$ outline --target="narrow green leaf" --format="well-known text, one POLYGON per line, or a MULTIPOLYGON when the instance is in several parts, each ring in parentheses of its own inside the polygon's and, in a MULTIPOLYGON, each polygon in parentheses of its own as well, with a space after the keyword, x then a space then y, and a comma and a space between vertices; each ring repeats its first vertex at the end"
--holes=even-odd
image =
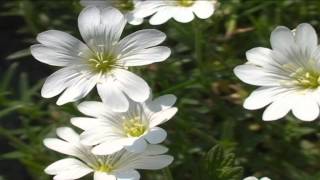
POLYGON ((6 59, 9 60, 13 60, 25 57, 31 55, 30 49, 29 48, 25 48, 27 49, 20 50, 9 55, 9 57, 8 55, 6 59))

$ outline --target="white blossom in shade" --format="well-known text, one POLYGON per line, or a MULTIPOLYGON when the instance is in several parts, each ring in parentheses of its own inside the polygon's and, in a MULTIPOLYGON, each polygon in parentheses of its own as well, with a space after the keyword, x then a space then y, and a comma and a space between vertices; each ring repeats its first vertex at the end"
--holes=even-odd
POLYGON ((131 66, 138 66, 150 64, 163 61, 169 57, 171 52, 169 48, 157 45, 165 40, 166 35, 160 31, 151 29, 140 30, 119 40, 126 23, 124 16, 115 8, 106 8, 88 7, 83 10, 79 16, 78 23, 80 32, 86 44, 64 32, 54 30, 50 30, 39 34, 37 40, 42 44, 31 45, 31 53, 38 61, 55 66, 63 67, 48 77, 43 86, 41 93, 43 97, 50 98, 62 93, 57 102, 60 105, 78 100, 84 97, 96 86, 102 101, 106 103, 108 107, 116 111, 127 111, 129 104, 128 97, 137 102, 143 102, 149 97, 150 89, 148 85, 143 79, 127 70, 131 66))
POLYGON ((268 121, 280 119, 285 116, 288 112, 292 111, 293 115, 304 121, 311 121, 316 119, 319 115, 320 91, 319 87, 320 83, 320 49, 318 45, 318 40, 317 35, 313 27, 308 23, 299 24, 296 29, 292 31, 286 27, 280 26, 273 31, 270 38, 272 49, 261 47, 254 48, 246 52, 248 62, 243 65, 237 66, 234 70, 235 75, 244 82, 253 85, 261 87, 252 92, 250 96, 245 100, 244 105, 245 109, 253 110, 262 108, 268 106, 263 114, 263 120, 268 121))
POLYGON ((148 142, 152 144, 157 144, 163 142, 167 135, 165 130, 157 126, 167 121, 173 117, 177 111, 177 107, 172 107, 176 100, 176 97, 172 95, 166 95, 155 99, 153 101, 149 99, 143 103, 130 102, 130 106, 128 111, 123 113, 110 111, 102 102, 89 101, 81 103, 78 107, 79 111, 91 117, 76 117, 71 119, 72 124, 84 130, 84 132, 80 135, 82 144, 94 146, 92 150, 93 153, 99 155, 111 154, 125 148, 129 151, 134 152, 142 152, 147 146, 148 142))
POLYGON ((249 176, 251 177, 247 177, 242 180, 272 180, 270 178, 266 177, 264 177, 260 178, 260 179, 253 176, 249 176))
POLYGON ((173 162, 173 157, 168 155, 163 155, 169 150, 165 147, 160 145, 148 145, 143 153, 134 153, 123 150, 110 155, 98 156, 91 153, 92 147, 81 144, 79 135, 72 129, 68 127, 62 127, 57 129, 57 136, 62 139, 54 138, 46 138, 44 141, 44 145, 48 148, 63 154, 69 155, 70 157, 54 162, 45 169, 45 172, 50 175, 54 175, 54 180, 71 180, 78 179, 90 173, 94 173, 94 180, 136 180, 140 179, 140 175, 137 169, 155 170, 164 168, 173 162))
POLYGON ((143 17, 136 17, 135 14, 140 8, 143 1, 141 0, 81 0, 80 3, 84 6, 88 7, 89 6, 105 7, 109 7, 111 6, 121 11, 124 15, 129 24, 135 25, 139 25, 143 23, 143 17))
POLYGON ((147 0, 141 5, 141 9, 137 11, 135 15, 138 17, 146 17, 152 15, 150 20, 150 24, 154 25, 158 25, 166 23, 169 19, 173 18, 177 21, 182 23, 186 23, 190 22, 194 19, 195 15, 201 19, 206 19, 210 17, 214 13, 217 2, 216 0, 156 0, 158 1, 151 0, 147 0))

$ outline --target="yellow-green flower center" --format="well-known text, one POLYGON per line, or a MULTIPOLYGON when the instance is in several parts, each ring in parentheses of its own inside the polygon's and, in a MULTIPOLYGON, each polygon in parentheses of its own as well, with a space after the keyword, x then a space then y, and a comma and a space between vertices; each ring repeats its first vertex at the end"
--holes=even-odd
POLYGON ((291 80, 287 81, 283 81, 285 82, 282 84, 289 86, 297 86, 303 89, 314 89, 320 86, 320 73, 319 73, 314 70, 311 69, 316 66, 315 61, 311 60, 308 63, 308 64, 311 68, 308 68, 299 66, 292 63, 289 63, 282 65, 283 69, 290 73, 290 75, 289 75, 291 80))
POLYGON ((146 126, 141 122, 139 117, 135 117, 135 118, 128 120, 123 123, 123 128, 127 136, 132 137, 138 137, 142 135, 143 135, 146 130, 146 126))
POLYGON ((116 65, 116 58, 112 55, 99 52, 97 52, 93 57, 88 60, 89 63, 93 69, 97 72, 102 73, 106 73, 112 70, 116 65))
POLYGON ((97 171, 108 173, 110 173, 113 169, 113 167, 111 165, 107 164, 104 164, 100 165, 97 169, 97 171))
POLYGON ((118 0, 114 2, 114 6, 120 10, 125 12, 134 10, 134 6, 135 8, 133 0, 118 0))
POLYGON ((320 84, 320 78, 319 74, 314 73, 310 72, 306 72, 300 69, 299 69, 294 73, 293 72, 292 76, 296 81, 298 85, 306 89, 313 89, 317 88, 320 84))
POLYGON ((192 6, 194 4, 195 0, 177 0, 179 5, 181 6, 188 7, 192 6))

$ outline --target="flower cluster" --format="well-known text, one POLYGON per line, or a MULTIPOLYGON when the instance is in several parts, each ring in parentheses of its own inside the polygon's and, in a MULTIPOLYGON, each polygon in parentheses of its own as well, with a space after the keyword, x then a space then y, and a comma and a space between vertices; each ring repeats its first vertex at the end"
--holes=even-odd
POLYGON ((95 155, 92 151, 92 146, 83 145, 81 142, 81 137, 73 129, 66 127, 57 128, 57 136, 62 139, 54 138, 46 138, 44 141, 45 146, 57 152, 71 156, 71 157, 56 161, 45 169, 46 174, 54 175, 54 179, 60 180, 71 179, 77 179, 93 172, 95 180, 125 180, 129 179, 136 180, 140 178, 140 176, 136 169, 147 169, 151 170, 156 169, 160 169, 167 166, 173 161, 173 157, 168 155, 163 155, 169 150, 165 147, 160 145, 148 145, 144 151, 140 153, 134 153, 123 150, 117 152, 109 155, 95 155))
MULTIPOLYGON (((129 68, 165 61, 171 55, 171 50, 167 47, 159 45, 166 39, 166 35, 160 31, 153 29, 146 29, 137 31, 123 38, 121 36, 127 22, 133 25, 138 25, 142 23, 144 18, 151 16, 149 24, 156 25, 163 24, 172 18, 179 22, 186 23, 192 21, 196 16, 201 19, 209 18, 214 12, 217 2, 213 0, 178 0, 174 1, 166 0, 123 0, 115 1, 93 0, 82 0, 81 4, 85 7, 78 17, 78 25, 83 41, 79 40, 71 35, 62 31, 52 30, 41 33, 36 37, 39 44, 31 46, 31 52, 35 59, 49 65, 62 67, 46 79, 41 91, 43 97, 50 98, 61 94, 57 101, 57 105, 78 101, 86 96, 96 87, 101 101, 86 101, 79 104, 78 109, 86 117, 75 117, 70 120, 72 124, 82 130, 81 135, 68 127, 58 128, 56 133, 59 138, 46 138, 44 142, 45 146, 60 153, 72 156, 55 162, 45 169, 46 174, 54 175, 56 180, 78 179, 92 172, 95 180, 136 180, 141 178, 136 169, 161 169, 172 163, 174 157, 164 154, 169 150, 160 144, 167 138, 167 132, 159 126, 172 118, 177 113, 177 108, 172 106, 177 102, 175 95, 166 95, 153 99, 150 87, 142 78, 129 71, 129 68)), ((248 63, 237 66, 234 70, 235 75, 244 82, 261 87, 256 90, 245 100, 244 105, 246 109, 258 109, 268 106, 263 115, 263 120, 269 121, 283 118, 290 110, 298 118, 305 121, 310 121, 316 119, 320 112, 319 108, 320 100, 319 92, 320 80, 320 51, 316 32, 311 25, 305 23, 299 25, 294 31, 284 27, 277 27, 271 34, 271 49, 260 47, 249 50, 246 54, 248 63)), ((259 180, 254 177, 248 177, 244 180, 259 180)), ((265 176, 262 180, 269 180, 265 176)))
POLYGON ((206 19, 210 17, 214 13, 217 2, 216 0, 153 0, 119 0, 115 1, 97 0, 81 0, 81 4, 84 6, 93 6, 108 7, 112 6, 115 7, 124 13, 129 23, 133 25, 138 25, 142 23, 145 17, 152 16, 150 19, 150 25, 158 25, 166 23, 170 19, 172 18, 179 22, 184 23, 190 22, 194 19, 195 15, 201 19, 206 19))
POLYGON ((54 179, 78 179, 94 171, 94 180, 110 179, 108 180, 141 179, 137 169, 161 169, 172 163, 174 157, 163 154, 167 152, 167 147, 158 145, 165 140, 167 135, 166 131, 158 126, 172 118, 177 113, 177 108, 173 106, 176 100, 175 95, 166 95, 153 99, 150 87, 142 78, 129 71, 129 67, 141 66, 163 61, 169 57, 171 52, 169 48, 164 46, 158 46, 165 40, 166 35, 160 31, 153 29, 140 30, 123 38, 120 38, 127 21, 133 25, 142 20, 133 17, 141 2, 132 0, 132 7, 125 6, 128 1, 113 3, 103 3, 99 1, 83 1, 82 4, 88 6, 80 14, 78 18, 78 25, 83 41, 79 40, 71 35, 62 31, 52 30, 41 33, 36 37, 39 44, 31 46, 31 53, 38 61, 62 68, 47 78, 42 88, 41 93, 43 97, 50 98, 61 94, 56 104, 61 105, 79 100, 88 95, 95 86, 102 102, 92 101, 85 101, 78 105, 78 110, 88 117, 75 117, 70 120, 73 125, 83 130, 80 135, 68 127, 57 128, 57 136, 62 139, 46 138, 44 142, 45 146, 60 153, 75 157, 60 160, 52 164, 45 169, 46 174, 54 175, 54 179))

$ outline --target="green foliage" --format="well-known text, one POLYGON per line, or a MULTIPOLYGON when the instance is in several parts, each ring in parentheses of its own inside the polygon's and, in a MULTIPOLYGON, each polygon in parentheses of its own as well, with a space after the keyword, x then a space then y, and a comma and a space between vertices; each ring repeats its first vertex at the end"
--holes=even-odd
POLYGON ((224 180, 240 180, 242 177, 243 172, 243 168, 239 166, 236 165, 235 159, 235 155, 232 153, 226 152, 220 145, 216 145, 211 149, 209 151, 206 155, 204 161, 201 175, 201 179, 207 180, 205 179, 224 180))

